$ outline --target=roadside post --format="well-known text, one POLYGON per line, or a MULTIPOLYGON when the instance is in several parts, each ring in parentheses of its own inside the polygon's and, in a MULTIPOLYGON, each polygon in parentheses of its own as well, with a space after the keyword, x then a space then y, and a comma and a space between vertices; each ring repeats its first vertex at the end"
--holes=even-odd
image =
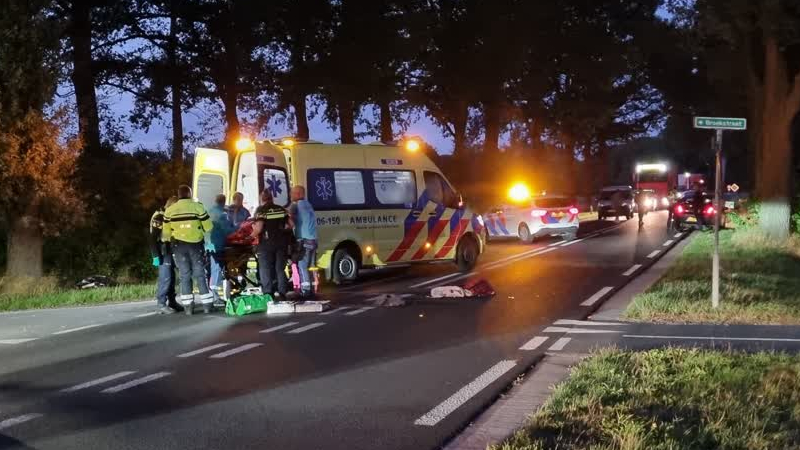
POLYGON ((694 117, 694 128, 699 129, 708 129, 715 130, 715 187, 714 208, 716 211, 714 223, 714 250, 712 262, 712 307, 717 308, 719 304, 720 289, 719 238, 721 215, 724 210, 722 203, 722 186, 723 182, 722 169, 722 156, 723 134, 725 130, 744 131, 747 127, 747 120, 743 118, 705 117, 694 117))

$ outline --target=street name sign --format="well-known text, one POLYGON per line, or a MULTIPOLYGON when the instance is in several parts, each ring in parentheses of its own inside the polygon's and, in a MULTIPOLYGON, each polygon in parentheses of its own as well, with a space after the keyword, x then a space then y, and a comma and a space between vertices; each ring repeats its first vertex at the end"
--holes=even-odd
POLYGON ((728 130, 747 130, 747 119, 743 118, 708 117, 694 117, 694 128, 703 129, 728 130))

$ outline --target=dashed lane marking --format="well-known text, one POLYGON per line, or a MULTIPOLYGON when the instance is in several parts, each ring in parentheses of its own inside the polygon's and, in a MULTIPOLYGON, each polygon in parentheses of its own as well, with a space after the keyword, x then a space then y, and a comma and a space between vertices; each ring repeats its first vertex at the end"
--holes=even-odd
POLYGON ((134 371, 124 371, 110 375, 93 380, 64 389, 60 391, 64 393, 73 392, 91 387, 102 384, 137 373, 134 371))
POLYGON ((102 324, 89 324, 91 325, 87 325, 70 329, 62 330, 57 332, 51 333, 54 335, 58 335, 70 333, 80 331, 97 327, 102 326, 102 324))
POLYGON ((410 286, 411 289, 422 287, 444 280, 460 275, 460 273, 452 273, 454 274, 450 274, 429 280, 419 283, 410 286))
POLYGON ((675 239, 680 238, 683 234, 684 233, 680 232, 678 233, 677 233, 673 236, 675 239))
POLYGON ((790 338, 769 338, 755 337, 751 338, 741 337, 720 337, 698 336, 691 336, 647 335, 636 335, 626 334, 622 336, 625 338, 660 339, 681 340, 718 340, 722 341, 726 340, 731 341, 756 341, 779 342, 800 342, 800 339, 790 338))
POLYGON ((157 311, 151 311, 153 312, 149 312, 141 314, 134 316, 137 318, 141 318, 156 315, 160 313, 157 311))
POLYGON ((283 329, 295 326, 296 325, 300 323, 298 322, 288 322, 283 324, 262 330, 258 333, 269 333, 277 331, 283 329))
POLYGON ((1 430, 15 426, 43 416, 43 414, 37 413, 30 413, 0 421, 0 430, 1 430))
POLYGON ((32 341, 38 339, 36 338, 24 338, 22 339, 8 339, 0 340, 0 344, 5 345, 16 345, 32 341))
POLYGON ((341 306, 343 307, 339 307, 320 313, 320 315, 329 315, 344 311, 349 309, 353 309, 355 307, 351 306, 341 306))
POLYGON ((160 372, 152 374, 140 378, 129 381, 125 383, 108 388, 101 391, 101 393, 110 394, 117 393, 128 389, 160 379, 171 375, 171 372, 160 372))
POLYGON ((632 275, 643 266, 640 264, 636 264, 634 265, 622 274, 622 275, 627 277, 632 275))
POLYGON ((512 360, 505 360, 499 362, 431 410, 416 420, 413 424, 423 426, 434 426, 485 388, 497 380, 516 365, 516 361, 512 360))
POLYGON ((621 326, 626 324, 615 322, 609 322, 589 321, 579 320, 563 319, 559 319, 552 324, 557 325, 567 325, 590 326, 621 326))
POLYGON ((190 357, 211 351, 220 348, 230 345, 229 343, 218 343, 192 351, 184 353, 177 355, 178 358, 185 358, 190 357))
POLYGON ((261 343, 248 343, 250 344, 245 344, 226 351, 209 356, 209 358, 220 359, 250 350, 251 349, 259 347, 265 344, 261 343))
POLYGON ((622 331, 614 330, 597 329, 579 328, 555 327, 550 327, 544 328, 543 333, 555 333, 578 334, 613 334, 622 333, 622 331))
POLYGON ((674 242, 675 241, 671 239, 664 242, 663 245, 665 247, 672 245, 674 242))
POLYGON ((588 238, 580 238, 582 239, 577 239, 563 243, 561 246, 563 247, 567 247, 578 243, 583 241, 587 239, 588 238))
POLYGON ((287 334, 297 334, 317 328, 322 326, 326 324, 323 322, 316 322, 318 323, 314 323, 288 331, 287 334))
POLYGON ((530 351, 534 350, 540 346, 550 338, 543 336, 536 336, 526 343, 519 348, 519 350, 530 351))
POLYGON ((606 286, 601 289, 579 305, 584 306, 591 306, 593 305, 602 298, 615 288, 612 286, 606 286))
POLYGON ((656 250, 647 255, 648 260, 649 259, 652 259, 659 255, 661 251, 660 250, 656 250))
POLYGON ((562 351, 567 344, 571 341, 571 338, 567 337, 563 337, 561 338, 560 338, 548 348, 548 351, 562 351))
POLYGON ((358 309, 349 312, 343 313, 348 316, 353 316, 358 315, 376 308, 377 307, 368 306, 370 307, 362 307, 358 309))

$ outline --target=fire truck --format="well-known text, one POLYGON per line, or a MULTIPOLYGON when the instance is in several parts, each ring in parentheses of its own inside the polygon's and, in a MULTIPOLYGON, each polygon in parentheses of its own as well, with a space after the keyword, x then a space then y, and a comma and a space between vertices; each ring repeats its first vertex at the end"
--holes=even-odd
POLYGON ((634 187, 638 190, 653 190, 658 207, 665 208, 669 206, 669 201, 668 196, 670 191, 676 188, 677 184, 677 171, 669 164, 661 161, 657 163, 638 163, 635 165, 634 178, 634 187))

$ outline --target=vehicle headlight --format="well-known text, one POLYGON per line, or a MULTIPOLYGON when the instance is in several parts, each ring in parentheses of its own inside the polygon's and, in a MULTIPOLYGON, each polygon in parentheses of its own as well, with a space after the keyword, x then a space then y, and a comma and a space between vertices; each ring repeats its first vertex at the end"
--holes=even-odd
POLYGON ((483 215, 478 215, 477 218, 477 222, 482 226, 484 226, 484 220, 482 216, 483 215))
POLYGON ((654 205, 654 199, 650 198, 647 198, 645 202, 645 205, 648 207, 653 207, 654 205))
POLYGON ((661 202, 662 206, 666 207, 669 206, 670 203, 668 198, 666 197, 662 197, 661 202))

